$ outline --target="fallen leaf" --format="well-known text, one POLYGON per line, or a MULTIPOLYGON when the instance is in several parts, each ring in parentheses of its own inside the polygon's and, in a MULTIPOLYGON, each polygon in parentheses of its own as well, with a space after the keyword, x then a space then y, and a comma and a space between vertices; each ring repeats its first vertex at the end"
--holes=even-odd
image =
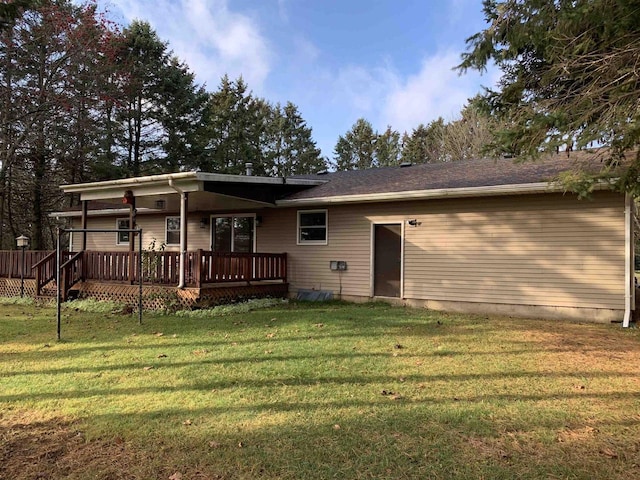
POLYGON ((210 441, 209 444, 210 447, 213 448, 219 448, 221 447, 221 443, 214 441, 210 441))
POLYGON ((340 430, 341 428, 339 424, 335 424, 333 427, 334 430, 340 430))
POLYGON ((381 393, 381 395, 385 396, 390 395, 394 395, 394 392, 389 390, 390 391, 386 390, 382 390, 381 393))
POLYGON ((403 398, 400 394, 395 394, 390 397, 394 400, 399 400, 403 398))
POLYGON ((269 354, 273 353, 272 350, 265 350, 264 354, 265 352, 265 354, 269 354))
POLYGON ((618 457, 617 453, 616 453, 612 450, 608 448, 605 448, 601 450, 601 453, 608 457, 613 459, 617 459, 618 457))
POLYGON ((405 378, 404 377, 400 377, 399 380, 401 382, 405 382, 405 378))
POLYGON ((321 323, 314 324, 314 327, 321 328, 325 327, 324 326, 324 324, 322 323, 321 323))
POLYGON ((164 335, 162 332, 156 332, 155 335, 156 337, 160 337, 164 335))
POLYGON ((275 335, 275 333, 268 333, 266 336, 266 338, 273 338, 275 335))
POLYGON ((239 448, 241 448, 245 447, 245 444, 243 442, 239 442, 238 445, 239 448))
POLYGON ((175 472, 174 474, 169 477, 168 476, 169 480, 182 480, 183 477, 181 473, 179 472, 175 472))
POLYGON ((184 425, 191 425, 192 423, 193 422, 189 419, 188 419, 184 421, 183 424, 184 425))
POLYGON ((404 348, 404 346, 400 344, 397 344, 393 347, 396 349, 400 349, 404 348))
POLYGON ((144 371, 148 371, 153 369, 155 367, 151 366, 147 366, 143 368, 144 371))
POLYGON ((167 355, 165 354, 160 354, 156 357, 159 358, 167 358, 167 355))

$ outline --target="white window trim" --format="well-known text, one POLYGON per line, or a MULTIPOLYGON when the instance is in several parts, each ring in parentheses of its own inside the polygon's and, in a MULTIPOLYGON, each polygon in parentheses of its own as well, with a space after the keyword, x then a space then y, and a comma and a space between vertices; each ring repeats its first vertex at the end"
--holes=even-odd
POLYGON ((181 219, 180 215, 170 215, 165 217, 165 245, 170 246, 178 246, 180 245, 180 241, 179 239, 177 243, 169 243, 168 241, 167 234, 169 231, 178 232, 178 238, 180 238, 180 233, 182 225, 181 224, 181 219), (168 230, 167 225, 168 219, 178 219, 179 222, 180 220, 180 228, 177 230, 168 230))
MULTIPOLYGON (((327 209, 315 209, 313 210, 297 210, 297 222, 296 235, 297 245, 328 245, 329 232, 328 211, 327 209), (309 213, 325 213, 325 240, 302 240, 300 234, 301 229, 300 220, 301 214, 306 214, 309 213)), ((319 227, 310 227, 313 228, 321 228, 319 227)), ((308 226, 303 228, 309 228, 308 226)))
MULTIPOLYGON (((125 232, 116 232, 116 245, 129 245, 129 239, 125 242, 121 242, 120 239, 120 234, 125 232)), ((116 230, 120 230, 119 226, 119 222, 121 221, 125 221, 130 222, 130 218, 128 217, 122 217, 116 219, 116 230)), ((127 233, 131 234, 131 232, 126 232, 127 233)))
MULTIPOLYGON (((249 217, 253 218, 253 252, 257 252, 257 238, 256 213, 235 213, 233 214, 214 214, 210 215, 210 220, 209 237, 210 247, 211 251, 214 251, 214 240, 213 235, 215 219, 218 218, 232 218, 232 224, 233 222, 233 218, 238 217, 249 217)), ((234 236, 232 233, 231 238, 231 250, 233 253, 235 247, 234 242, 234 236)))

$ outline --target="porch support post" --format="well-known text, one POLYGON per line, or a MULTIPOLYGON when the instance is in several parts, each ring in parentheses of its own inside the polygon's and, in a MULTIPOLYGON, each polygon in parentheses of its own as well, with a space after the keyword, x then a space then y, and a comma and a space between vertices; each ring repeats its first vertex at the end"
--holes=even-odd
MULTIPOLYGON (((81 228, 86 230, 87 228, 88 200, 82 200, 82 209, 81 224, 81 228)), ((87 247, 87 232, 83 230, 82 236, 81 251, 85 251, 87 247)), ((69 245, 69 251, 73 251, 73 245, 69 245)))
POLYGON ((185 286, 186 261, 187 249, 187 231, 188 193, 183 191, 181 194, 180 224, 180 248, 179 271, 179 283, 178 288, 184 288, 185 286))

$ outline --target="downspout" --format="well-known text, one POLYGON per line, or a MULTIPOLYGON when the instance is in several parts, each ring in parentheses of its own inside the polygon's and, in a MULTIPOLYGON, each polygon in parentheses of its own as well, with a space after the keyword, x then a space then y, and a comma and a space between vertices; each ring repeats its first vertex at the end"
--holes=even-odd
POLYGON ((179 268, 179 281, 177 288, 181 289, 185 287, 185 269, 186 247, 186 227, 187 193, 178 187, 174 185, 173 178, 169 176, 168 185, 172 188, 179 194, 181 199, 180 206, 180 247, 179 268))
POLYGON ((633 199, 628 193, 625 196, 625 310, 623 322, 623 327, 627 329, 630 325, 632 306, 633 290, 631 289, 635 288, 633 276, 633 253, 634 251, 632 225, 632 213, 633 199))

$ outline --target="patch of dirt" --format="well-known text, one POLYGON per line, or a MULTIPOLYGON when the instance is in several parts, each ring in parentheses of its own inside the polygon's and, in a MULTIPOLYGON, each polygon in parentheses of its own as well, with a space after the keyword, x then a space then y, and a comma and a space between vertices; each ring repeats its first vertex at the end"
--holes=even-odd
POLYGON ((564 443, 569 442, 581 442, 587 440, 589 440, 595 436, 598 430, 590 426, 586 426, 578 429, 566 429, 559 432, 557 438, 558 442, 564 443))
MULTIPOLYGON (((108 480, 122 479, 133 480, 144 478, 168 478, 176 472, 176 466, 166 465, 154 470, 144 466, 149 464, 148 452, 139 449, 119 438, 107 440, 99 439, 87 440, 75 422, 60 418, 42 418, 31 412, 12 412, 0 416, 0 479, 25 480, 47 480, 72 478, 77 479, 90 478, 108 480)), ((181 473, 183 479, 220 479, 224 477, 195 471, 185 471, 181 473)))

